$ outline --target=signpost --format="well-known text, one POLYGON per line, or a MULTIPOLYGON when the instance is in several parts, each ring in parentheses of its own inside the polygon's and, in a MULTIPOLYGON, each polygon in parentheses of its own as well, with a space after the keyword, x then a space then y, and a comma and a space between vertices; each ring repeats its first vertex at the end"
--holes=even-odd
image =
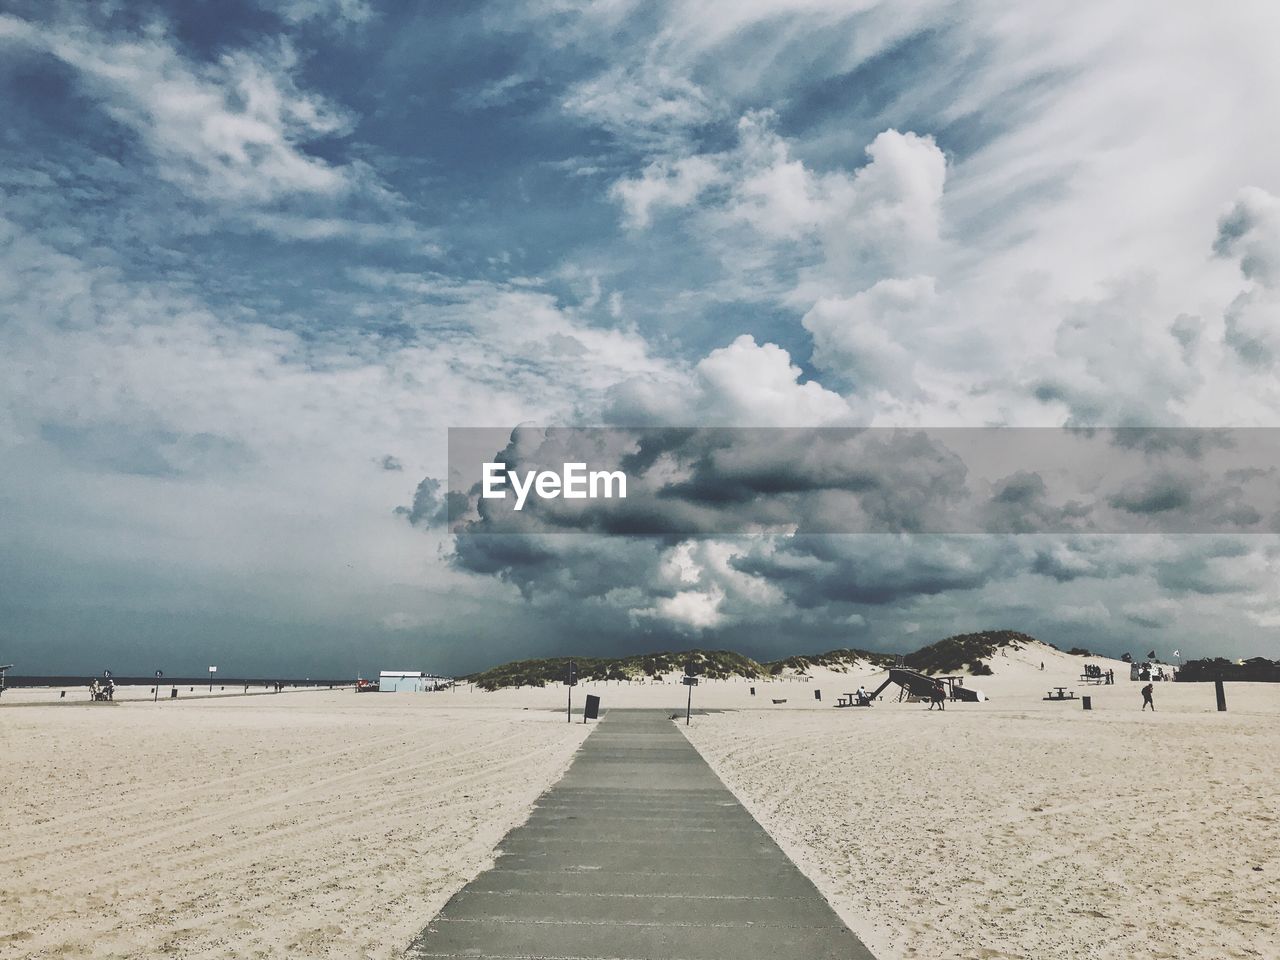
POLYGON ((155 670, 155 685, 154 690, 153 703, 158 702, 158 695, 159 681, 163 676, 163 672, 160 670, 155 670))
POLYGON ((213 681, 213 676, 217 671, 217 667, 212 665, 208 667, 209 677, 209 692, 212 693, 213 681))
POLYGON ((568 664, 566 678, 565 682, 568 689, 567 718, 567 722, 572 722, 571 716, 572 702, 572 688, 577 684, 577 676, 575 662, 571 659, 568 664))
POLYGON ((692 687, 698 685, 698 677, 696 676, 697 668, 695 663, 691 661, 686 663, 685 668, 685 675, 681 680, 688 688, 688 696, 686 714, 686 726, 690 725, 691 715, 691 709, 692 687))

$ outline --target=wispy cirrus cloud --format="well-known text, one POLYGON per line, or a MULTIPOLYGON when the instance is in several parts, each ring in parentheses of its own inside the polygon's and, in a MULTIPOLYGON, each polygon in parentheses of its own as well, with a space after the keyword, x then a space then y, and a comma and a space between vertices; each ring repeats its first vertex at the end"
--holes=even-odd
POLYGON ((19 45, 51 56, 72 68, 86 95, 143 143, 161 176, 204 198, 258 203, 293 194, 335 195, 351 187, 360 174, 351 166, 331 163, 305 151, 305 144, 318 139, 343 136, 350 131, 352 119, 343 109, 298 87, 292 75, 299 58, 289 42, 269 43, 257 50, 229 52, 210 63, 195 63, 182 54, 160 24, 140 35, 110 36, 79 22, 33 23, 8 15, 0 18, 0 42, 19 45))

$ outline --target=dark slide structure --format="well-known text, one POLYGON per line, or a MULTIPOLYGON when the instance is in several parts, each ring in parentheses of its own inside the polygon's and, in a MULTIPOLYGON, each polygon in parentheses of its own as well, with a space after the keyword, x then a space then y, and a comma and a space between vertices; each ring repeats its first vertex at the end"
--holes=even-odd
POLYGON ((874 701, 891 684, 898 684, 901 688, 900 700, 903 696, 910 695, 929 700, 939 679, 947 684, 949 699, 971 702, 979 702, 986 698, 979 691, 956 684, 954 677, 931 677, 915 671, 895 667, 889 669, 889 676, 871 695, 870 699, 874 701))

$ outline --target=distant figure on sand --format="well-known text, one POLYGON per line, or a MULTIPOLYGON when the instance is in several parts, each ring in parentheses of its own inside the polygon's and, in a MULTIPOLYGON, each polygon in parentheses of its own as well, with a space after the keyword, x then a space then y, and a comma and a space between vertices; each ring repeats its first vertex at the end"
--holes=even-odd
POLYGON ((936 705, 941 710, 945 710, 945 689, 942 681, 937 681, 933 687, 929 709, 933 710, 936 705))
POLYGON ((860 685, 855 695, 856 697, 856 702, 860 704, 869 704, 871 701, 868 693, 863 685, 860 685))
POLYGON ((1143 700, 1142 710, 1145 711, 1149 705, 1154 713, 1155 710, 1153 699, 1153 684, 1149 683, 1141 689, 1143 700))

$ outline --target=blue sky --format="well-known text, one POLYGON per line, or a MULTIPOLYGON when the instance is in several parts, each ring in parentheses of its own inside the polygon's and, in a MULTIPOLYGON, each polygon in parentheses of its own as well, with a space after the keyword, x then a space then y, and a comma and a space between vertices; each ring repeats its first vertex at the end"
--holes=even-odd
POLYGON ((546 424, 1272 426, 1280 409, 1280 123, 1265 103, 1280 82, 1276 13, 1264 2, 1202 12, 1149 2, 1044 4, 1023 12, 976 0, 875 2, 408 4, 350 0, 85 4, 7 2, 0 20, 0 654, 30 670, 199 670, 215 652, 232 669, 310 674, 406 665, 457 671, 515 655, 728 644, 763 656, 845 644, 890 649, 995 624, 1116 652, 1142 646, 1278 656, 1280 546, 1273 537, 914 541, 549 541, 519 556, 481 556, 406 518, 420 482, 444 477, 446 427, 546 424))

